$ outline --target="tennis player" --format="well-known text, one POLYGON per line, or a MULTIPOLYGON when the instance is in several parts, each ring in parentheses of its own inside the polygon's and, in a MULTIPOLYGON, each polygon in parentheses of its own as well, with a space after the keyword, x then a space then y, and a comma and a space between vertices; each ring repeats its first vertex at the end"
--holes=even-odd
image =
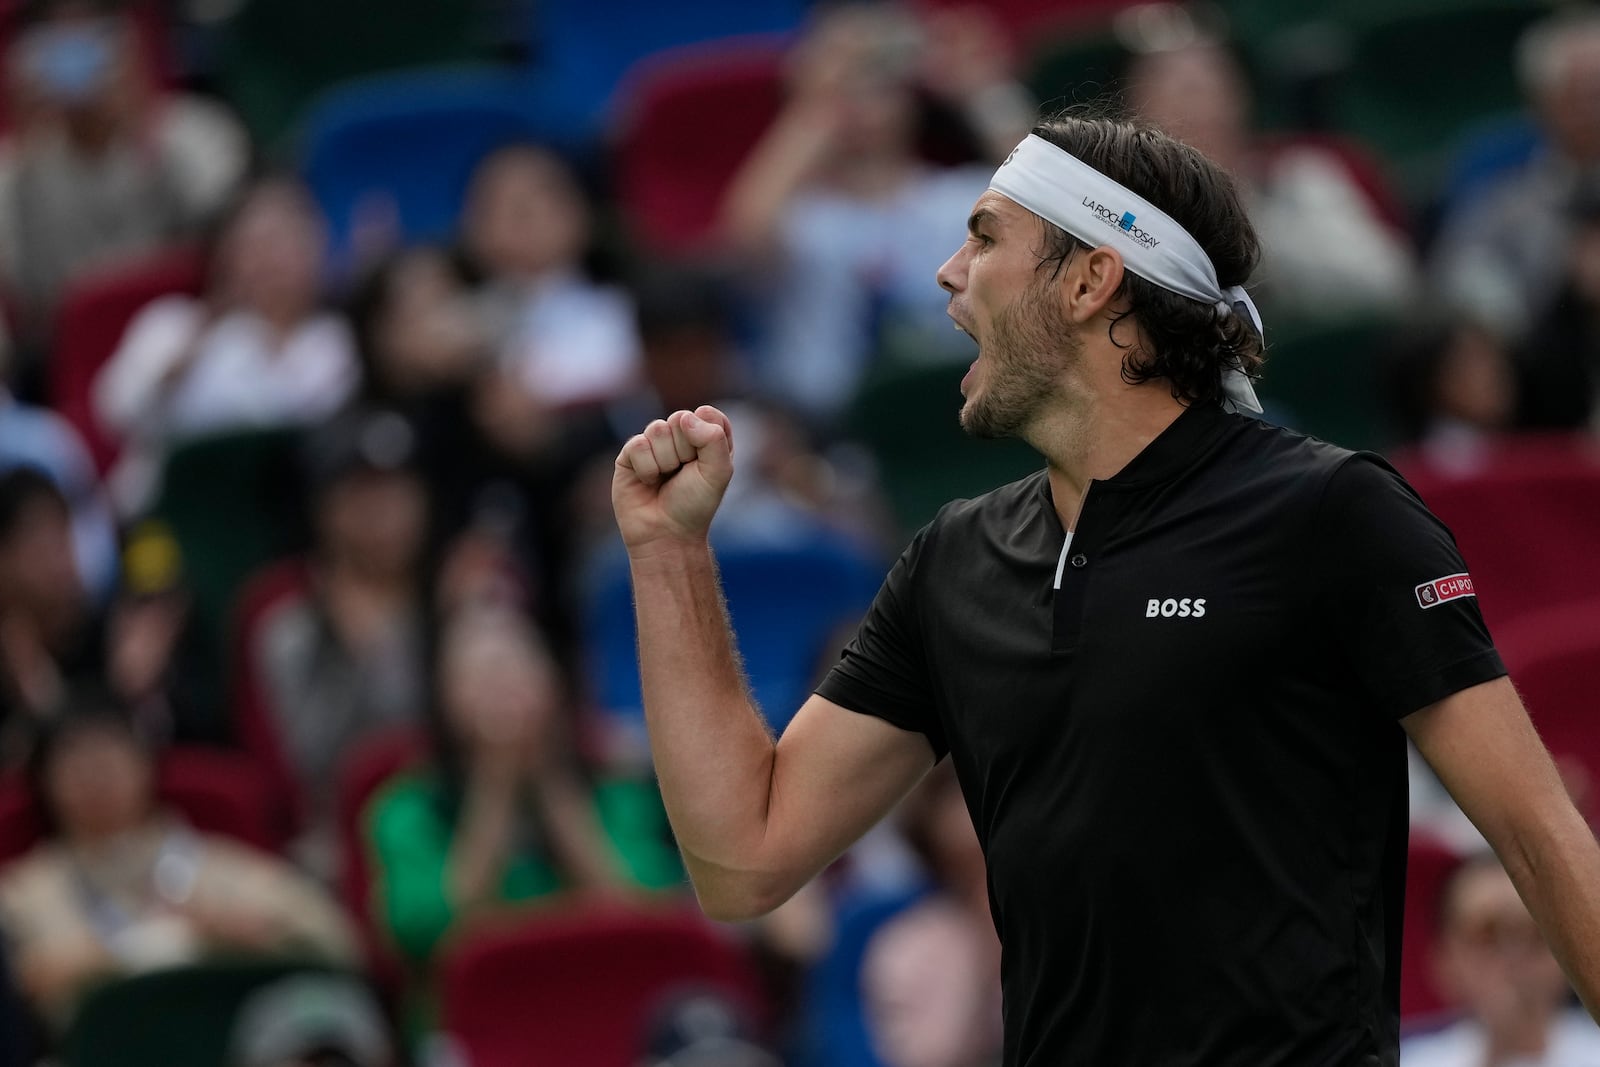
POLYGON ((1151 129, 1092 117, 1047 120, 1017 147, 971 212, 968 238, 937 274, 956 324, 978 341, 978 357, 962 383, 961 423, 976 436, 1020 436, 1046 459, 1037 475, 944 508, 904 551, 840 661, 776 743, 751 704, 723 608, 706 531, 733 471, 734 428, 710 406, 651 423, 619 453, 612 496, 635 582, 646 717, 665 802, 704 911, 718 919, 746 919, 775 908, 887 812, 939 758, 952 759, 988 861, 992 912, 1003 943, 1006 1067, 1340 1067, 1397 1063, 1400 930, 1407 832, 1405 738, 1410 737, 1499 854, 1590 1012, 1600 1005, 1600 848, 1572 804, 1504 671, 1453 538, 1386 463, 1261 423, 1251 381, 1262 363, 1261 326, 1243 285, 1258 261, 1259 245, 1229 177, 1195 151, 1151 129))

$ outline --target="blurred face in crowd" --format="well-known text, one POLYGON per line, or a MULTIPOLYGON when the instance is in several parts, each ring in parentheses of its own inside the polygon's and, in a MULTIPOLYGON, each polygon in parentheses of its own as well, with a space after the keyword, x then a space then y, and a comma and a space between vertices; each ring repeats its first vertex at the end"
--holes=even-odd
POLYGON ((320 215, 307 193, 292 182, 274 181, 262 184, 249 193, 218 239, 215 258, 213 282, 224 305, 252 310, 275 322, 292 323, 312 313, 320 298, 322 265, 326 249, 326 232, 320 215))
POLYGON ((1574 32, 1556 46, 1553 75, 1537 103, 1540 114, 1552 138, 1570 159, 1589 164, 1600 162, 1600 29, 1592 26, 1580 32, 1574 32))
POLYGON ((1435 413, 1484 430, 1500 429, 1509 425, 1515 409, 1516 384, 1509 358, 1499 340, 1487 331, 1472 327, 1461 327, 1451 336, 1434 377, 1432 401, 1435 413))
POLYGON ((428 500, 421 478, 407 470, 386 471, 361 468, 343 474, 324 490, 319 511, 319 526, 327 556, 363 573, 395 579, 406 577, 417 568, 425 542, 428 500))
POLYGON ((461 380, 473 368, 484 344, 467 298, 464 286, 442 254, 432 250, 419 250, 407 254, 392 267, 387 290, 373 326, 372 342, 377 369, 387 387, 401 394, 420 392, 461 380))
POLYGON ((39 492, 22 503, 8 535, 0 542, 0 604, 11 606, 37 620, 48 635, 60 635, 74 626, 86 607, 86 596, 73 553, 70 516, 60 498, 39 492))
POLYGON ((535 148, 515 148, 499 151, 480 166, 469 191, 464 214, 464 238, 468 251, 490 275, 518 278, 532 278, 579 263, 590 237, 589 207, 571 171, 554 155, 535 148))
POLYGON ((60 836, 67 841, 98 841, 139 827, 152 810, 154 773, 149 756, 126 730, 108 723, 79 726, 56 743, 41 776, 47 802, 55 817, 60 836))
POLYGON ((440 692, 447 725, 469 752, 488 752, 504 756, 515 755, 532 764, 548 754, 559 710, 559 686, 554 662, 528 623, 509 607, 465 607, 449 624, 441 647, 440 692))
POLYGON ((916 25, 897 13, 857 5, 837 10, 819 19, 792 55, 792 91, 798 96, 826 102, 831 114, 836 158, 902 156, 913 152, 917 104, 912 85, 921 44, 916 25))
POLYGON ((1061 305, 1060 278, 1039 260, 1043 231, 1040 218, 992 190, 978 199, 968 239, 938 271, 938 283, 950 293, 949 316, 978 343, 978 358, 960 385, 965 401, 960 417, 962 427, 977 437, 1017 436, 1023 434, 1053 395, 1060 391, 1064 377, 1081 365, 1082 342, 1061 305))
POLYGON ((1246 143, 1249 121, 1249 95, 1241 71, 1224 49, 1209 45, 1194 45, 1142 55, 1134 61, 1129 74, 1131 104, 1135 112, 1167 133, 1191 145, 1229 169, 1238 169, 1246 143))
POLYGON ((127 18, 81 0, 62 0, 46 7, 39 18, 19 34, 6 63, 15 103, 23 121, 45 113, 68 118, 69 128, 82 120, 113 119, 138 100, 144 79, 143 63, 134 29, 127 18))
POLYGON ((1436 952, 1436 966, 1441 988, 1469 1014, 1492 1029, 1546 1019, 1561 1005, 1568 988, 1560 968, 1505 871, 1495 863, 1474 863, 1462 869, 1452 880, 1446 894, 1440 940, 1436 952))

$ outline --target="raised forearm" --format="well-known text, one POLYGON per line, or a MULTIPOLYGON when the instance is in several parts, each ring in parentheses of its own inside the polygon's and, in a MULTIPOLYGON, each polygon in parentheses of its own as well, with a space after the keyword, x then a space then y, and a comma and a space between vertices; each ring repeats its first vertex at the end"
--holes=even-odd
POLYGON ((696 880, 715 871, 746 871, 756 862, 766 829, 775 754, 773 738, 751 703, 737 656, 709 545, 698 541, 632 559, 644 704, 651 746, 667 813, 696 880))

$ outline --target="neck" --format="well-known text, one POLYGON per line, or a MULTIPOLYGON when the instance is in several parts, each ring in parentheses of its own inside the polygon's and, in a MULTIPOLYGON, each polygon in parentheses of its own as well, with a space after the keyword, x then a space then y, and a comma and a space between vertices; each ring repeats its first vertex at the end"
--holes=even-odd
POLYGON ((1049 418, 1026 435, 1028 442, 1046 457, 1053 502, 1065 530, 1075 530, 1078 513, 1091 481, 1112 478, 1180 416, 1185 406, 1172 396, 1165 383, 1157 381, 1130 386, 1120 381, 1110 389, 1086 398, 1074 409, 1049 418))

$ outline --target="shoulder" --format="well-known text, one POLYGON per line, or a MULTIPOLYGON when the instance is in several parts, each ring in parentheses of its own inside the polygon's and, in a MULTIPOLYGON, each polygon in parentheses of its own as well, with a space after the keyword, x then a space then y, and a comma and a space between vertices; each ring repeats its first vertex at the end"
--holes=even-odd
POLYGON ((1038 471, 977 496, 951 501, 941 508, 927 529, 930 533, 948 531, 959 533, 969 532, 975 528, 1005 523, 1021 517, 1040 506, 1042 496, 1047 493, 1047 471, 1042 466, 1038 471))
POLYGON ((139 331, 172 331, 187 334, 203 318, 205 311, 202 301, 194 297, 180 294, 170 294, 155 299, 142 307, 133 318, 128 329, 129 334, 139 331))
POLYGON ((14 909, 42 902, 65 899, 67 876, 64 860, 58 849, 51 844, 41 844, 8 865, 0 876, 0 898, 8 908, 14 909))

